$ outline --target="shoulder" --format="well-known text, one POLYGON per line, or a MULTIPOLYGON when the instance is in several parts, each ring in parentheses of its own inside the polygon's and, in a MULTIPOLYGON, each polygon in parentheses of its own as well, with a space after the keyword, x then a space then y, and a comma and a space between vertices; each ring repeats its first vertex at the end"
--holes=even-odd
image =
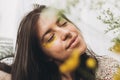
POLYGON ((12 63, 13 59, 13 57, 6 57, 8 58, 1 59, 0 62, 0 80, 11 80, 11 73, 10 75, 12 63))
POLYGON ((11 80, 11 75, 10 74, 0 70, 0 80, 11 80))
POLYGON ((113 78, 116 73, 118 69, 119 67, 120 69, 120 62, 111 57, 107 56, 98 56, 96 57, 98 61, 98 68, 96 74, 96 78, 100 79, 101 80, 105 79, 108 80, 113 80, 113 78))
POLYGON ((118 76, 120 76, 120 74, 119 75, 118 73, 120 73, 119 69, 120 69, 120 62, 112 57, 105 55, 101 56, 97 55, 91 50, 87 50, 86 53, 91 56, 96 58, 98 62, 98 67, 96 71, 96 80, 115 80, 112 78, 114 78, 116 74, 118 74, 118 76))

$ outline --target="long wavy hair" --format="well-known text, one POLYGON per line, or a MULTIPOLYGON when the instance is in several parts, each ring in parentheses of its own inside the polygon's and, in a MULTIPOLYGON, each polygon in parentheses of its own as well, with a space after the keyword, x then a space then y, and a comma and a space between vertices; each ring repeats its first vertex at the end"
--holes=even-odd
MULTIPOLYGON (((42 50, 39 43, 40 43, 37 34, 37 22, 39 18, 40 14, 46 7, 43 5, 42 5, 32 11, 27 15, 24 17, 20 24, 17 35, 16 48, 16 56, 14 62, 12 66, 12 70, 11 72, 12 76, 12 80, 61 80, 61 76, 57 65, 53 62, 48 61, 46 56, 42 50)), ((75 73, 74 78, 76 80, 80 80, 81 77, 84 80, 95 80, 95 70, 91 70, 86 67, 85 62, 86 59, 90 57, 85 54, 83 54, 81 60, 82 58, 81 63, 82 65, 79 66, 74 73, 75 73), (83 72, 84 69, 85 74, 82 74, 83 72), (86 74, 87 76, 84 75, 86 74)), ((64 18, 68 20, 64 15, 63 16, 64 18)))

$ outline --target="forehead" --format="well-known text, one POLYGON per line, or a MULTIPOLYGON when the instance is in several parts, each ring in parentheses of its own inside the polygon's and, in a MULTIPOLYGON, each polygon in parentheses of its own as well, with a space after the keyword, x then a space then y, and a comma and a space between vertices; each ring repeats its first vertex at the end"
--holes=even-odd
POLYGON ((58 18, 61 17, 60 13, 61 12, 55 9, 50 9, 52 8, 43 10, 41 14, 40 13, 40 17, 38 21, 38 29, 39 37, 41 37, 45 31, 51 27, 53 27, 55 24, 58 18))
POLYGON ((60 17, 61 13, 62 12, 58 10, 53 8, 46 8, 48 9, 44 9, 41 14, 40 17, 41 19, 45 19, 48 20, 60 17))

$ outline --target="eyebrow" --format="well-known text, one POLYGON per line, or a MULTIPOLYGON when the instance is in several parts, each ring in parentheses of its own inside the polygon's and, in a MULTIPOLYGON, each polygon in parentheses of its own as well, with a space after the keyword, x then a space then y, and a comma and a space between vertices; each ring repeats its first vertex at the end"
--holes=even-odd
MULTIPOLYGON (((43 35, 41 39, 43 41, 46 34, 47 34, 52 31, 50 30, 52 29, 48 29, 43 35)), ((61 17, 58 17, 55 23, 58 24, 60 21, 61 17)))
POLYGON ((58 17, 56 21, 56 25, 57 24, 60 22, 61 18, 62 17, 58 17))

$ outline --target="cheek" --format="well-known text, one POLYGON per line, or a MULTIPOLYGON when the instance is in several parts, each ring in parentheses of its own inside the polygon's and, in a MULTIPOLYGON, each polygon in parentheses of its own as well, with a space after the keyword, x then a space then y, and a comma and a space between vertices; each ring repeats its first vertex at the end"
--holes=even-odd
POLYGON ((57 38, 51 46, 50 50, 57 53, 61 53, 64 49, 64 44, 63 46, 62 42, 58 39, 57 38))
POLYGON ((44 43, 43 46, 44 51, 48 53, 53 54, 58 53, 58 54, 62 53, 63 49, 64 51, 64 46, 60 40, 58 39, 60 38, 55 38, 52 42, 48 43, 44 43))
POLYGON ((43 47, 48 49, 52 47, 53 47, 57 40, 57 38, 55 36, 52 41, 48 42, 45 42, 41 45, 43 45, 43 47))
POLYGON ((87 47, 85 42, 82 36, 81 35, 79 36, 80 40, 80 44, 79 48, 82 54, 83 53, 84 53, 87 47))
POLYGON ((51 58, 58 60, 63 60, 65 56, 64 55, 65 50, 64 50, 63 46, 60 42, 56 41, 53 43, 53 46, 52 44, 50 48, 46 48, 45 50, 46 54, 47 55, 51 58))

